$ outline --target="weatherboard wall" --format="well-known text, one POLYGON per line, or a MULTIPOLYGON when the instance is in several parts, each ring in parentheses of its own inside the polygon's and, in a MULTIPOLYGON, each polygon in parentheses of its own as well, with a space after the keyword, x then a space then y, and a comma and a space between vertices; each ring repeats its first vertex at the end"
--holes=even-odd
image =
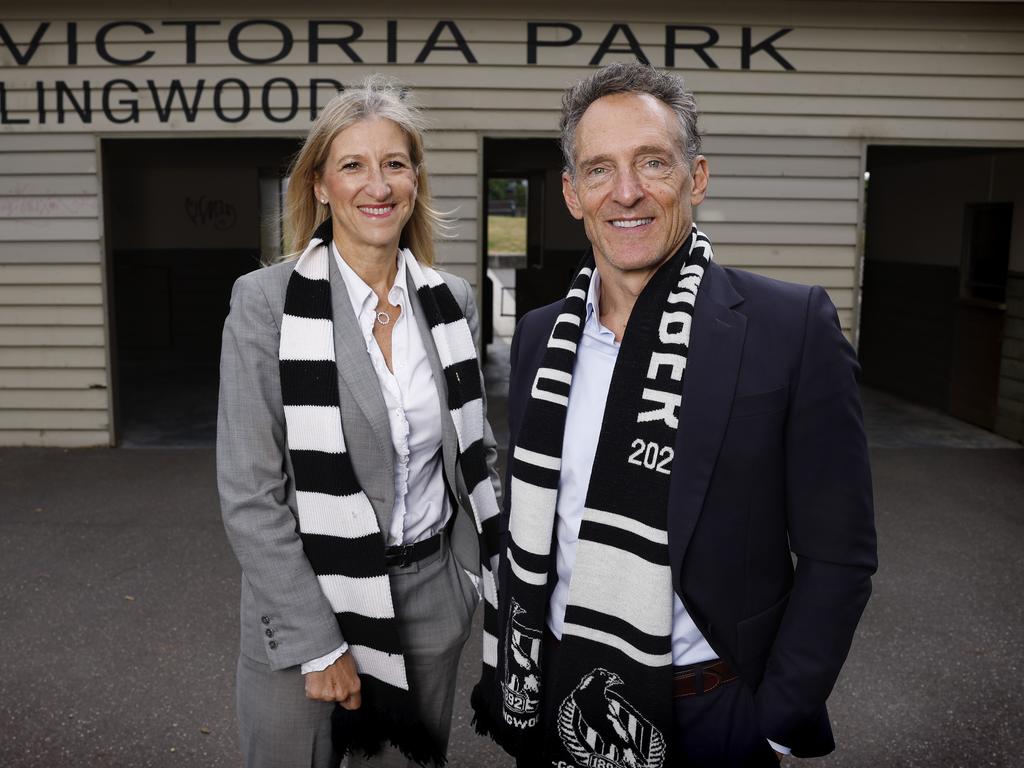
POLYGON ((112 407, 100 146, 103 137, 301 136, 337 84, 352 85, 371 72, 385 72, 408 84, 432 121, 427 160, 438 208, 455 211, 458 226, 440 248, 442 265, 479 284, 483 269, 480 238, 482 137, 555 135, 561 91, 600 63, 637 56, 681 73, 698 96, 711 171, 710 196, 697 212, 721 262, 828 288, 851 339, 856 332, 865 148, 869 143, 1024 145, 1024 13, 1017 3, 837 2, 721 3, 637 3, 627 11, 612 3, 517 4, 497 7, 476 3, 398 4, 377 15, 299 1, 288 4, 177 2, 149 12, 129 3, 5 3, 0 66, 0 444, 79 445, 110 443, 112 407))

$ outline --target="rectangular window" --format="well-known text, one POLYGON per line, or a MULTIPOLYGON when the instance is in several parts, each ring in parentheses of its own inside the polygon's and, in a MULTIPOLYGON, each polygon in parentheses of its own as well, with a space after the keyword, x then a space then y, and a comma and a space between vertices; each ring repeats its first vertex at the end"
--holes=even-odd
POLYGON ((489 265, 493 267, 507 266, 503 263, 509 257, 520 257, 512 259, 514 266, 518 266, 518 261, 527 254, 527 228, 528 182, 527 178, 490 178, 487 183, 487 249, 489 265))

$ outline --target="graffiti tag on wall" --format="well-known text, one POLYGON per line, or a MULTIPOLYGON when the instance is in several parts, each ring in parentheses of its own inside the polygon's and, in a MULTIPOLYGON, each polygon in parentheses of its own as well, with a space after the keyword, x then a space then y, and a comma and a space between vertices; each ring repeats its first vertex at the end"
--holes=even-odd
POLYGON ((211 199, 201 194, 198 198, 186 197, 185 202, 185 209, 189 218, 197 228, 211 228, 218 231, 223 231, 231 228, 235 225, 237 218, 237 213, 233 204, 221 199, 211 199))

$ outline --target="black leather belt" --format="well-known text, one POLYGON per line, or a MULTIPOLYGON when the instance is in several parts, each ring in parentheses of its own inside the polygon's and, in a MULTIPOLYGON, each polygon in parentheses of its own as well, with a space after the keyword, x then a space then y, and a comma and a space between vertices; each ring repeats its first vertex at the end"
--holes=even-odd
POLYGON ((385 567, 407 567, 439 551, 441 547, 441 543, 444 531, 422 541, 411 544, 385 547, 385 567))

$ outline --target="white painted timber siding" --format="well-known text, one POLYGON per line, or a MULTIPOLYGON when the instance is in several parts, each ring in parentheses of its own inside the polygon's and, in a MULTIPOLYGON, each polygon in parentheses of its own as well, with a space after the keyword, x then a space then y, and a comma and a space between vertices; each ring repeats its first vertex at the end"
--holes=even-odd
POLYGON ((482 207, 479 201, 479 191, 481 187, 477 133, 470 131, 446 130, 432 130, 426 137, 427 154, 426 159, 434 207, 446 215, 451 222, 451 226, 445 237, 437 243, 438 266, 468 279, 476 287, 481 273, 478 217, 482 207))
POLYGON ((102 269, 97 164, 94 137, 84 134, 32 134, 0 133, 0 444, 77 446, 108 443, 109 435, 108 375, 102 269))
MULTIPOLYGON (((0 19, 24 58, 41 22, 49 22, 30 61, 19 66, 13 52, 0 44, 0 444, 78 445, 109 442, 111 420, 106 387, 109 385, 98 136, 294 136, 309 126, 311 80, 354 83, 372 72, 386 72, 411 86, 435 130, 428 136, 428 163, 436 208, 453 213, 452 236, 438 245, 441 265, 477 283, 481 275, 479 149, 485 136, 555 136, 562 89, 592 72, 591 60, 616 24, 625 25, 653 66, 669 66, 667 40, 672 25, 678 43, 702 43, 717 35, 714 46, 674 50, 674 69, 685 76, 702 109, 712 193, 697 214, 721 261, 785 279, 826 286, 851 337, 856 324, 865 147, 873 143, 1024 146, 1024 11, 1018 2, 391 3, 387 10, 324 6, 305 0, 284 3, 252 0, 242 13, 238 4, 192 1, 153 5, 101 0, 91 4, 10 0, 0 19), (292 49, 273 64, 245 64, 229 47, 230 31, 240 22, 263 18, 285 26, 292 49), (343 36, 362 28, 349 47, 361 63, 327 40, 310 56, 310 19, 335 22, 320 27, 323 38, 343 36), (438 47, 416 64, 427 40, 440 21, 454 21, 476 63, 468 62, 447 26, 441 30, 438 47), (79 117, 65 95, 64 115, 58 113, 57 81, 84 104, 85 82, 90 84, 89 121, 79 117), (134 22, 110 29, 106 36, 107 58, 134 59, 149 56, 137 65, 106 61, 95 44, 98 30, 111 22, 134 22), (195 27, 195 63, 186 62, 185 21, 219 22, 195 27), (534 64, 528 63, 528 22, 539 23, 534 64), (77 64, 69 65, 68 22, 75 22, 77 64), (244 81, 250 112, 236 123, 224 122, 241 113, 244 81), (572 25, 580 32, 574 45, 550 45, 570 40, 572 25), (154 102, 174 104, 162 117, 154 102), (296 86, 295 108, 285 78, 296 86), (172 97, 176 79, 184 91, 172 97)), ((281 28, 272 24, 253 24, 239 34, 236 47, 249 58, 270 58, 283 49, 281 28)), ((628 48, 625 27, 616 28, 612 49, 628 48)), ((319 104, 329 96, 330 85, 320 84, 319 104)), ((610 51, 602 62, 633 57, 610 51)))
POLYGON ((860 196, 863 185, 861 166, 861 142, 856 139, 837 139, 711 135, 705 139, 704 153, 708 157, 711 181, 707 198, 697 210, 697 223, 713 240, 717 260, 722 264, 744 268, 782 280, 820 285, 826 288, 837 307, 842 328, 849 334, 853 326, 860 196))

